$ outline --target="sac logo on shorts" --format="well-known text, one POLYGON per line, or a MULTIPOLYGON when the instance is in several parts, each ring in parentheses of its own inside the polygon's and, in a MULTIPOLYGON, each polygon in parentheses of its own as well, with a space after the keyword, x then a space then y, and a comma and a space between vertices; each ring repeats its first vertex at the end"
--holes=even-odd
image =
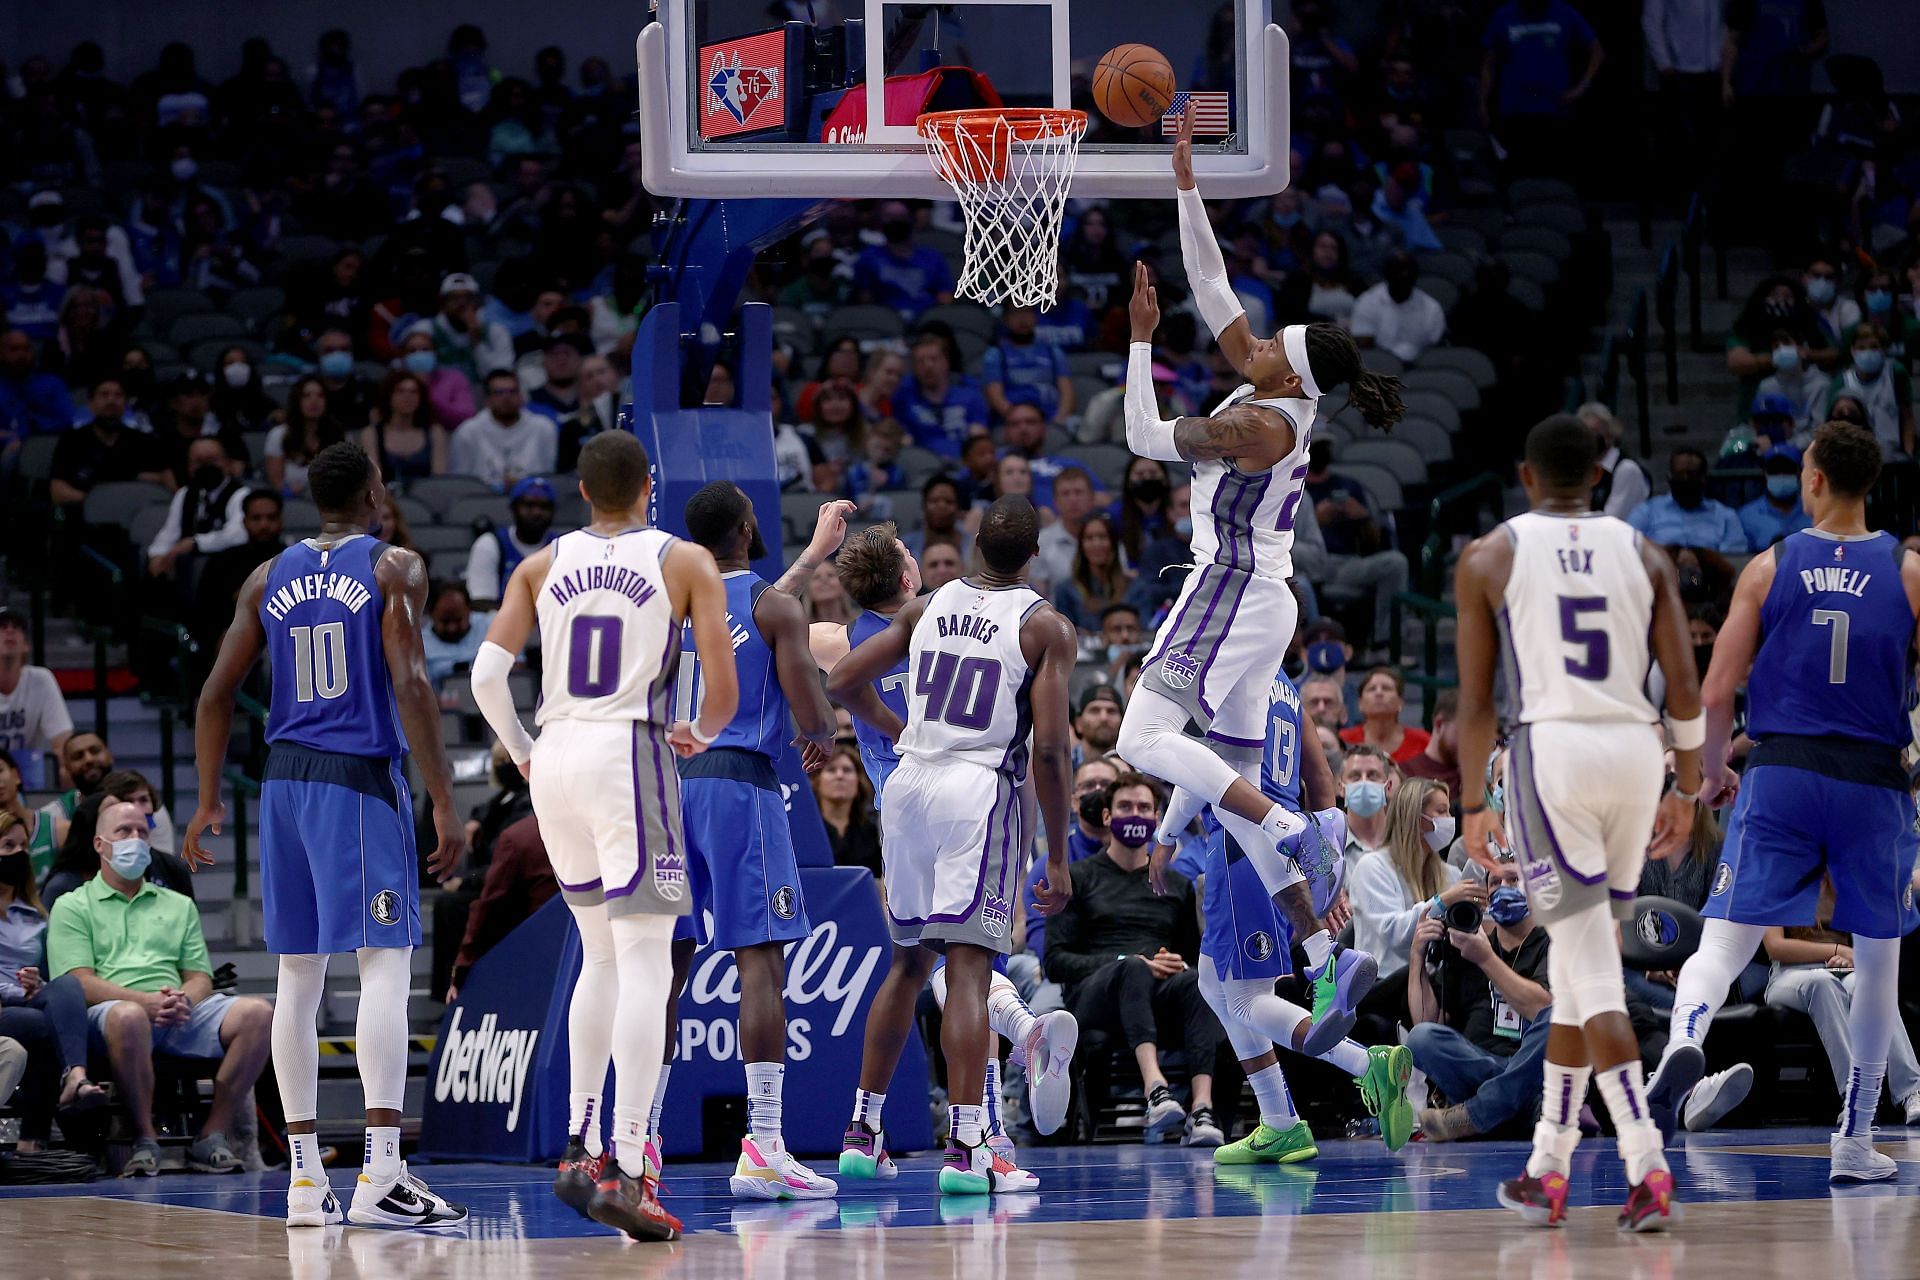
POLYGON ((1010 920, 1010 903, 1004 899, 990 896, 981 910, 981 921, 984 931, 991 937, 998 938, 1006 936, 1010 920))
POLYGON ((1192 685, 1199 672, 1199 664, 1191 653, 1180 651, 1170 651, 1162 657, 1162 678, 1167 685, 1176 690, 1186 690, 1192 685))
POLYGON ((1711 896, 1720 897, 1731 888, 1734 874, 1731 865, 1723 862, 1719 867, 1712 887, 1711 896))
POLYGON ((1263 962, 1273 954, 1274 948, 1273 940, 1267 932, 1259 931, 1251 935, 1245 940, 1244 947, 1250 959, 1257 962, 1263 962))
POLYGON ((1529 859, 1524 865, 1524 890, 1531 906, 1536 911, 1550 910, 1560 902, 1562 894, 1562 884, 1558 871, 1549 859, 1529 859))
POLYGON ((370 915, 381 926, 393 926, 399 919, 400 897, 392 890, 382 890, 372 897, 369 904, 370 915))
POLYGON ((783 885, 774 892, 771 903, 774 914, 782 920, 792 920, 796 913, 796 899, 794 891, 790 886, 783 885))

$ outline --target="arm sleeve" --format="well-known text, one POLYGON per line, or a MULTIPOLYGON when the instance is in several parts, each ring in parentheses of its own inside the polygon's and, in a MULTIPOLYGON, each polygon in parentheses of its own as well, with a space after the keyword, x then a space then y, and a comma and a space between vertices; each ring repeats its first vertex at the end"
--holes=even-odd
POLYGON ((514 705, 507 678, 513 664, 513 655, 502 647, 489 641, 482 644, 472 663, 471 683, 475 704, 516 765, 525 763, 531 756, 533 740, 521 722, 514 705))
POLYGON ((1226 267, 1206 211, 1205 203, 1196 189, 1178 191, 1177 203, 1181 246, 1185 267, 1195 304, 1202 318, 1216 337, 1245 312, 1245 308, 1229 285, 1226 267))
POLYGON ((1162 843, 1173 844, 1206 804, 1202 798, 1183 787, 1176 786, 1171 797, 1156 834, 1156 838, 1162 843))
POLYGON ((1174 441, 1173 422, 1161 419, 1152 386, 1152 344, 1142 342, 1131 344, 1125 392, 1125 415, 1127 446, 1134 454, 1163 461, 1180 461, 1181 457, 1174 441))
POLYGON ((180 540, 183 526, 183 508, 187 490, 183 488, 173 494, 165 522, 157 531, 146 551, 149 558, 162 556, 180 540))

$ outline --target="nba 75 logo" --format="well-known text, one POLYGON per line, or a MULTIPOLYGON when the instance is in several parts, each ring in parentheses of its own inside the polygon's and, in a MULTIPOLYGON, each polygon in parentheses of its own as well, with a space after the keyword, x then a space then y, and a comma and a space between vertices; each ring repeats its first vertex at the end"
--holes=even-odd
POLYGON ((716 54, 707 87, 717 104, 743 126, 761 104, 778 94, 780 70, 774 67, 742 67, 737 51, 732 66, 725 65, 725 54, 716 54))
POLYGON ((1162 678, 1168 686, 1176 690, 1185 690, 1191 686, 1199 671, 1199 665, 1192 654, 1182 651, 1169 651, 1162 657, 1162 678))
POLYGON ((778 30, 704 46, 700 51, 700 65, 707 67, 699 109, 699 128, 702 138, 713 138, 777 127, 783 122, 785 102, 783 75, 785 43, 783 32, 778 30))

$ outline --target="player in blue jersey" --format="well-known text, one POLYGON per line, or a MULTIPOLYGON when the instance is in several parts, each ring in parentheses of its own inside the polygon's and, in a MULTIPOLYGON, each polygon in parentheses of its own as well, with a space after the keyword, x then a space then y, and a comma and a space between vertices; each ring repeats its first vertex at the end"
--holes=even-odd
POLYGON ((421 557, 373 538, 387 495, 373 460, 355 444, 341 443, 320 451, 309 467, 309 491, 322 517, 322 530, 260 566, 248 578, 199 703, 195 740, 200 785, 198 808, 185 833, 184 853, 191 866, 212 864, 201 833, 220 832, 224 811, 219 792, 236 691, 264 650, 272 667, 268 758, 260 799, 260 858, 266 946, 280 957, 272 1052, 288 1124, 291 1165, 288 1226, 327 1226, 344 1219, 321 1163, 316 1131, 318 1048, 315 1029, 330 954, 352 952, 358 959, 361 989, 355 1051, 367 1099, 365 1161, 346 1220, 356 1224, 433 1227, 465 1222, 466 1210, 431 1193, 398 1158, 406 1071, 411 950, 421 942, 413 809, 404 766, 410 749, 431 797, 438 842, 427 868, 442 881, 452 873, 467 845, 440 733, 440 705, 427 671, 421 638, 428 577, 421 557))
POLYGON ((1830 1143, 1832 1182, 1847 1183, 1893 1178, 1899 1166, 1870 1143, 1895 1020, 1900 939, 1918 924, 1911 881, 1915 858, 1914 809, 1901 756, 1912 737, 1913 655, 1920 604, 1920 562, 1892 533, 1867 531, 1864 502, 1880 474, 1881 456, 1872 434, 1856 425, 1831 421, 1818 429, 1801 465, 1802 498, 1815 526, 1788 536, 1743 569, 1702 690, 1708 729, 1702 762, 1707 791, 1717 805, 1737 798, 1709 899, 1701 944, 1678 978, 1669 1047, 1649 1092, 1649 1104, 1669 1109, 1704 1071, 1703 1042, 1713 1016, 1769 926, 1812 925, 1823 876, 1831 879, 1836 896, 1831 927, 1853 935, 1854 973, 1849 1028, 1852 1059, 1839 1126, 1830 1143), (1748 690, 1747 733, 1756 741, 1742 782, 1727 767, 1735 690, 1744 681, 1748 690))
MULTIPOLYGON (((784 1146, 781 1126, 786 1029, 784 945, 811 933, 776 763, 797 723, 805 767, 811 773, 825 762, 836 724, 809 648, 806 616, 799 602, 755 574, 748 565, 767 552, 751 502, 736 484, 718 480, 697 491, 686 503, 685 520, 690 539, 712 553, 726 586, 733 651, 716 659, 735 664, 739 710, 706 751, 681 764, 682 812, 695 896, 695 911, 676 935, 674 1004, 684 983, 706 912, 712 915, 712 936, 698 939, 734 951, 740 981, 740 1037, 748 1090, 749 1124, 730 1188, 743 1199, 807 1199, 833 1196, 836 1185, 802 1166, 784 1146)), ((698 652, 692 665, 693 705, 698 705, 699 669, 716 657, 698 652)))
MULTIPOLYGON (((1275 981, 1293 975, 1292 944, 1324 927, 1312 914, 1310 892, 1303 881, 1272 895, 1243 847, 1208 813, 1204 860, 1203 931, 1199 968, 1201 992, 1220 1019, 1260 1103, 1260 1123, 1244 1138, 1215 1150, 1217 1164, 1293 1163, 1317 1156, 1311 1132, 1295 1110, 1274 1049, 1279 1045, 1329 1062, 1353 1076, 1369 1113, 1379 1118, 1388 1150, 1398 1150, 1410 1137, 1414 1115, 1404 1093, 1413 1063, 1405 1046, 1363 1047, 1345 1037, 1356 1021, 1352 1012, 1329 1008, 1312 1013, 1275 993, 1275 981)), ((1271 685, 1261 765, 1261 791, 1269 799, 1312 815, 1305 830, 1280 845, 1286 857, 1301 857, 1305 842, 1325 842, 1337 855, 1344 842, 1344 819, 1336 808, 1334 779, 1316 733, 1302 719, 1299 692, 1283 673, 1271 685)), ((1201 805, 1183 790, 1181 811, 1170 810, 1160 824, 1148 875, 1157 892, 1175 852, 1174 838, 1201 805)))

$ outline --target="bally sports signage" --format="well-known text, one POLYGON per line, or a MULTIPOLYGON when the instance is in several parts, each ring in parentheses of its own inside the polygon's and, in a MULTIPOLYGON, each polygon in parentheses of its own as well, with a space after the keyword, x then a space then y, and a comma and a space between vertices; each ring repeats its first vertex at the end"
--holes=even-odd
MULTIPOLYGON (((427 1158, 539 1162, 557 1158, 565 1143, 568 1078, 567 1003, 581 961, 577 934, 564 902, 556 897, 478 961, 444 1020, 430 1070, 420 1149, 427 1158), (551 983, 528 981, 532 974, 552 974, 551 983)), ((874 881, 864 869, 802 867, 799 883, 814 930, 786 948, 788 1025, 785 1132, 789 1145, 802 1154, 837 1153, 857 1082, 867 1010, 885 974, 890 946, 874 881)), ((669 1151, 688 1152, 699 1148, 705 1099, 745 1094, 738 1033, 739 978, 731 953, 708 948, 698 951, 682 1001, 669 1094, 662 1124, 669 1151)), ((889 1091, 888 1128, 894 1150, 923 1149, 932 1146, 926 1059, 917 1032, 910 1037, 889 1091)))

